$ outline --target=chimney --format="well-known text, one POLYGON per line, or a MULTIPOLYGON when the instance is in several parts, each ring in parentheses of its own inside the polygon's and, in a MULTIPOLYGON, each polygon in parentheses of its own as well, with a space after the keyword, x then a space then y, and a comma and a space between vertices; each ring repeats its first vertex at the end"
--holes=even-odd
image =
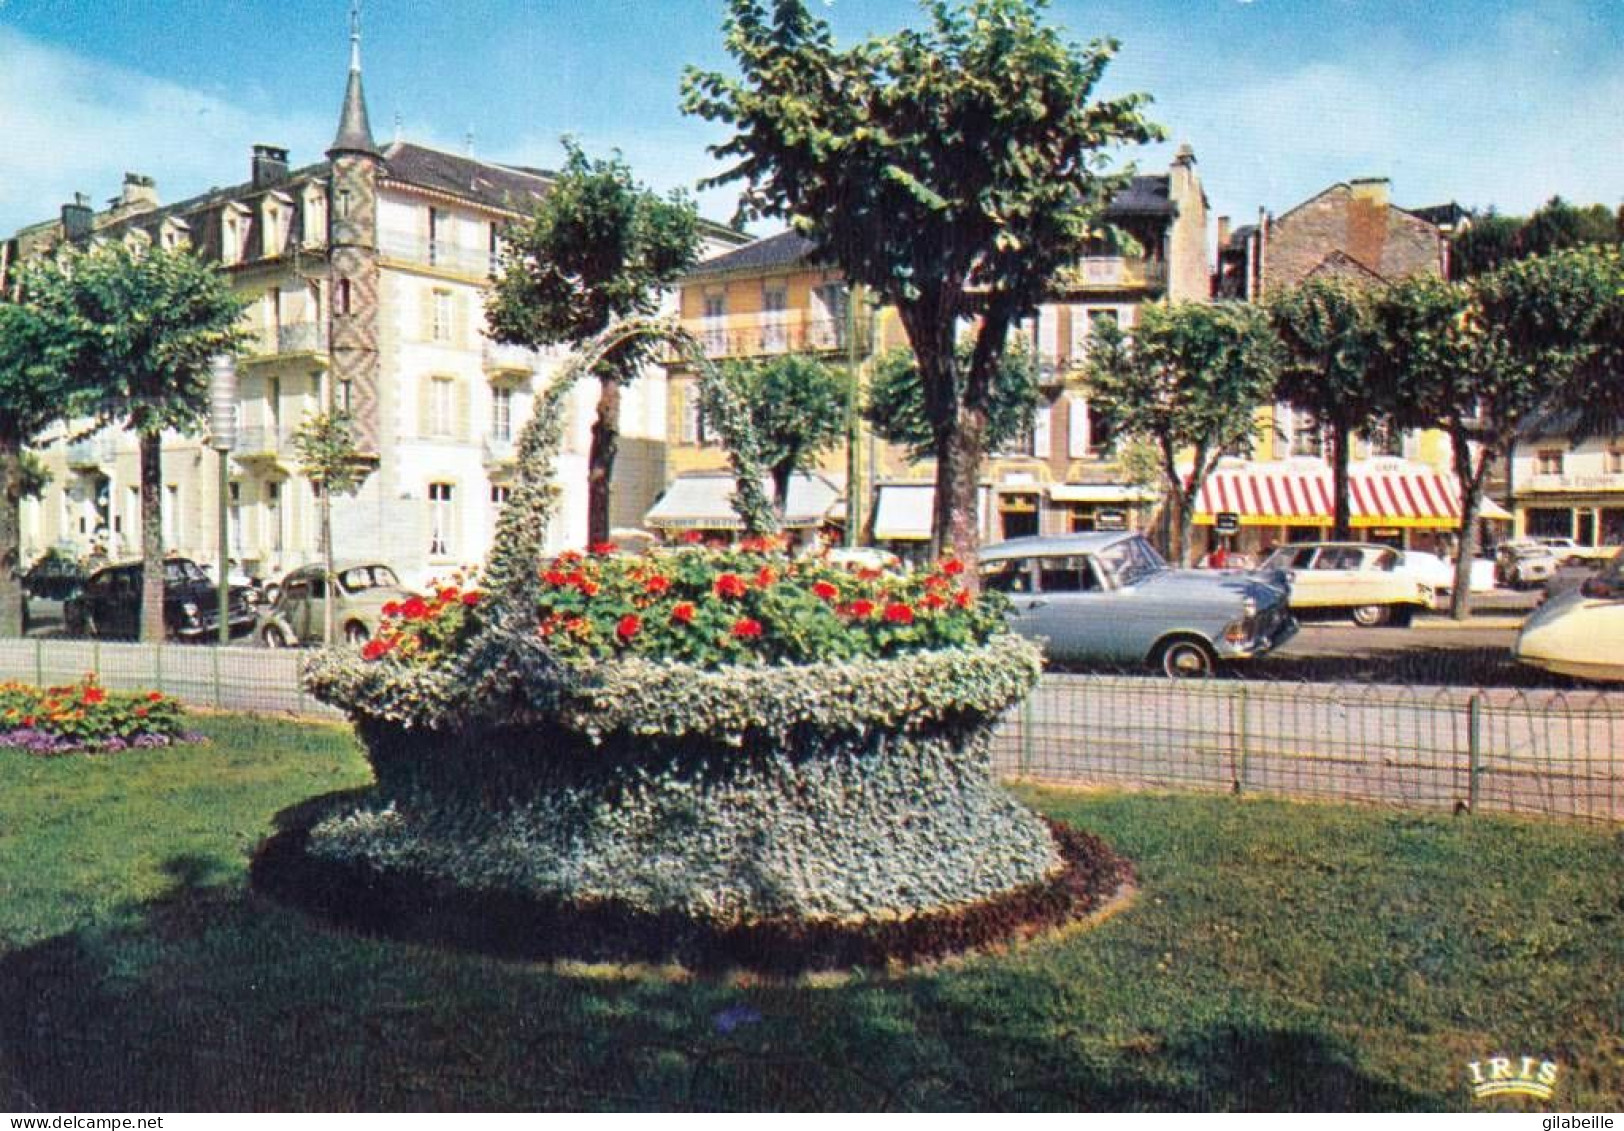
POLYGON ((288 173, 288 149, 262 144, 254 144, 252 152, 252 186, 256 189, 265 188, 285 180, 288 173))
POLYGON ((1231 227, 1231 221, 1228 215, 1217 217, 1217 246, 1221 254, 1229 242, 1231 227))
POLYGON ((156 208, 159 204, 154 178, 135 173, 125 172, 122 191, 118 204, 127 209, 133 206, 144 206, 148 208, 156 208))
POLYGON ((1349 183, 1354 200, 1367 202, 1377 208, 1387 208, 1389 196, 1389 179, 1385 177, 1366 177, 1354 179, 1349 183))
POLYGON ((82 193, 76 193, 73 202, 63 205, 61 209, 61 221, 64 238, 71 242, 85 239, 91 234, 94 213, 87 196, 82 193))

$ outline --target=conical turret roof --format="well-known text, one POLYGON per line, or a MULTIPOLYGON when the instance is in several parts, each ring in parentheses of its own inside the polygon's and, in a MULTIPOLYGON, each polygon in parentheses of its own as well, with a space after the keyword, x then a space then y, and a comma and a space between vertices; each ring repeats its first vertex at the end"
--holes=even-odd
POLYGON ((351 59, 347 86, 338 131, 328 153, 357 152, 379 155, 370 128, 362 84, 358 28, 352 28, 351 41, 351 59))

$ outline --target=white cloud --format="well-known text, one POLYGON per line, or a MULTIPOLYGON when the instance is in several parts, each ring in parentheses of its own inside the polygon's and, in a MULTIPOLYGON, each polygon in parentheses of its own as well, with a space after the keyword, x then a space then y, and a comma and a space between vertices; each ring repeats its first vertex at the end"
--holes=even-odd
POLYGON ((153 175, 163 200, 183 199, 217 185, 239 183, 248 177, 251 145, 258 142, 288 146, 295 164, 319 160, 336 122, 336 111, 327 121, 293 112, 260 113, 213 94, 96 61, 39 42, 8 28, 0 28, 0 167, 0 234, 54 216, 75 191, 86 192, 99 208, 119 191, 125 171, 153 175))

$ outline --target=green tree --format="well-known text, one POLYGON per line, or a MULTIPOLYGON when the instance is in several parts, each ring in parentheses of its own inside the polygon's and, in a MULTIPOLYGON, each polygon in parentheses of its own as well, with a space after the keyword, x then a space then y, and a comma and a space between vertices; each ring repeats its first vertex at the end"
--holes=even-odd
POLYGON ((1527 218, 1504 216, 1491 210, 1464 228, 1451 243, 1452 278, 1461 279, 1475 277, 1513 261, 1586 246, 1617 246, 1624 238, 1624 216, 1601 205, 1576 206, 1556 196, 1527 218))
POLYGON ((1141 115, 1146 97, 1092 98, 1117 45, 1111 40, 1078 47, 1041 20, 1045 0, 973 0, 924 4, 930 24, 837 50, 827 23, 813 17, 801 0, 730 0, 724 39, 742 77, 689 70, 684 78, 684 111, 733 127, 733 137, 712 152, 735 163, 711 184, 743 182, 742 215, 789 219, 845 276, 896 308, 917 362, 937 468, 933 543, 973 563, 977 544, 976 487, 986 444, 997 367, 1012 325, 1035 309, 1056 271, 1082 256, 1105 204, 1130 174, 1102 175, 1105 151, 1117 143, 1155 140, 1161 132, 1141 115), (975 321, 969 362, 961 366, 956 348, 960 320, 975 321))
POLYGON ((188 250, 132 249, 116 243, 31 264, 24 288, 45 328, 45 339, 64 363, 63 377, 88 400, 96 424, 117 424, 137 433, 139 443, 140 497, 144 575, 141 638, 152 643, 163 640, 163 540, 161 518, 161 438, 165 429, 194 433, 206 416, 209 400, 209 360, 218 353, 237 351, 246 335, 237 322, 245 304, 233 294, 224 275, 188 250))
POLYGON ((1603 325, 1616 308, 1624 277, 1617 252, 1589 247, 1513 262, 1463 285, 1432 279, 1409 279, 1386 287, 1375 303, 1378 379, 1402 391, 1398 422, 1407 426, 1440 428, 1448 435, 1461 496, 1459 555, 1450 615, 1460 620, 1469 613, 1469 568, 1475 553, 1484 482, 1493 463, 1507 456, 1520 430, 1537 415, 1555 409, 1584 410, 1595 394, 1592 385, 1605 354, 1603 325))
POLYGON ((1311 415, 1330 440, 1334 499, 1333 538, 1347 540, 1351 531, 1349 475, 1352 442, 1357 433, 1368 432, 1390 412, 1392 399, 1371 376, 1370 361, 1375 342, 1366 289, 1350 281, 1329 276, 1318 276, 1269 297, 1268 313, 1283 348, 1275 398, 1311 415))
POLYGON ((1139 325, 1131 333, 1110 322, 1099 323, 1085 373, 1092 400, 1108 412, 1122 433, 1155 447, 1170 516, 1168 553, 1176 562, 1187 563, 1191 553, 1194 502, 1219 460, 1253 435, 1257 408, 1268 401, 1276 381, 1281 351, 1265 310, 1248 304, 1175 303, 1143 306, 1139 325))
POLYGON ((724 367, 724 377, 748 411, 762 458, 772 477, 776 504, 781 518, 785 515, 791 476, 812 467, 817 457, 845 438, 849 383, 844 373, 810 356, 790 354, 765 359, 732 363, 724 367))
MULTIPOLYGON (((605 160, 590 160, 574 140, 564 139, 567 161, 528 222, 509 231, 500 271, 488 295, 486 318, 492 334, 500 341, 531 346, 565 344, 577 347, 621 319, 654 313, 660 305, 660 291, 696 261, 699 245, 697 211, 680 192, 663 198, 637 183, 618 153, 605 160)), ((638 335, 603 360, 596 372, 601 387, 589 456, 589 542, 607 542, 610 528, 610 488, 619 435, 618 422, 622 387, 634 377, 656 340, 638 335)))
POLYGON ((332 521, 332 500, 334 496, 347 497, 358 492, 373 468, 356 443, 352 416, 344 409, 332 408, 323 413, 306 415, 291 438, 299 470, 319 491, 321 548, 327 580, 323 632, 324 645, 331 648, 335 637, 336 601, 334 595, 335 578, 332 521))
MULTIPOLYGON (((69 381, 72 344, 66 337, 52 334, 49 326, 27 302, 0 302, 0 637, 18 637, 24 632, 24 596, 22 584, 20 501, 43 490, 43 467, 24 450, 52 425, 66 417, 74 390, 69 381)), ((19 293, 26 296, 33 272, 26 268, 20 274, 19 293)))
MULTIPOLYGON (((929 459, 935 455, 935 435, 927 413, 919 366, 910 350, 901 347, 883 354, 874 362, 863 413, 878 437, 905 447, 913 460, 929 459)), ((1040 389, 1034 356, 1021 345, 1002 354, 994 371, 989 397, 985 443, 989 451, 999 450, 1032 428, 1040 389)), ((968 366, 971 350, 961 345, 958 360, 961 367, 968 366)))

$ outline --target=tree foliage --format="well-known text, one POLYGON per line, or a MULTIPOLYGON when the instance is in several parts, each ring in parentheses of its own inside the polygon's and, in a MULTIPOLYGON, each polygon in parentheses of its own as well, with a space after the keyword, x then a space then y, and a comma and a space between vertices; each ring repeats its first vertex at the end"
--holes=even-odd
POLYGON ((1333 537, 1342 541, 1350 537, 1349 467, 1353 437, 1360 432, 1369 432, 1390 413, 1392 399, 1372 377, 1370 362, 1375 342, 1366 288, 1335 276, 1315 276, 1292 288, 1272 294, 1268 302, 1269 316, 1283 348, 1275 397, 1310 415, 1331 440, 1334 496, 1333 537))
POLYGON ((786 510, 790 479, 795 473, 809 470, 818 456, 836 445, 845 435, 850 383, 844 373, 815 358, 794 353, 760 360, 731 363, 722 372, 749 414, 762 459, 772 475, 776 502, 781 516, 786 510))
POLYGON ((1375 303, 1378 379, 1401 391, 1398 422, 1409 427, 1438 427, 1449 436, 1462 498, 1459 556, 1452 614, 1461 618, 1468 612, 1469 590, 1464 578, 1474 554, 1483 487, 1493 462, 1507 456, 1521 431, 1539 415, 1555 410, 1582 419, 1596 404, 1616 397, 1620 292, 1624 287, 1624 269, 1617 251, 1589 247, 1513 262, 1464 284, 1417 278, 1389 285, 1375 303))
MULTIPOLYGON (((322 554, 329 587, 335 574, 332 517, 332 498, 354 495, 364 483, 372 467, 357 444, 352 415, 344 409, 334 407, 322 413, 306 415, 291 438, 299 471, 319 490, 322 554)), ((330 594, 324 601, 323 641, 326 646, 334 644, 336 624, 336 602, 330 594)))
POLYGON ((733 137, 712 151, 733 164, 712 184, 742 182, 741 215, 787 219, 850 279, 896 308, 917 361, 937 465, 935 540, 973 561, 977 541, 975 493, 997 365, 1012 323, 1034 310, 1056 270, 1082 256, 1104 205, 1129 174, 1104 175, 1105 151, 1118 143, 1154 140, 1160 131, 1142 116, 1145 96, 1092 97, 1117 47, 1111 40, 1078 47, 1042 21, 1044 0, 941 0, 924 5, 929 24, 837 49, 829 28, 799 0, 730 0, 724 39, 741 77, 689 70, 683 83, 685 111, 733 127, 733 137), (969 364, 961 366, 955 349, 959 319, 976 319, 969 364))
MULTIPOLYGON (((897 348, 879 357, 873 365, 863 414, 880 438, 906 447, 912 460, 929 459, 935 452, 935 436, 927 413, 919 368, 910 350, 897 348)), ((987 450, 998 451, 1032 428, 1039 394, 1038 374, 1032 353, 1023 347, 1006 351, 996 366, 990 392, 986 437, 987 450)), ((969 360, 969 348, 961 346, 958 357, 961 373, 969 360)))
MULTIPOLYGON (((492 335, 501 341, 531 346, 558 344, 577 346, 621 320, 656 312, 661 290, 695 262, 699 247, 697 211, 680 192, 663 198, 638 183, 618 153, 606 159, 589 159, 577 143, 565 138, 566 162, 529 221, 510 230, 499 273, 487 297, 486 317, 492 335)), ((607 541, 609 532, 609 490, 618 438, 619 388, 634 376, 653 339, 634 336, 599 365, 600 393, 589 461, 589 541, 607 541)))
POLYGON ((237 322, 244 307, 223 274, 185 249, 131 249, 116 242, 84 252, 70 251, 28 266, 23 278, 28 301, 39 321, 41 345, 61 365, 61 374, 97 425, 120 425, 138 434, 140 443, 141 513, 144 572, 142 639, 153 642, 163 639, 163 546, 160 504, 162 431, 195 432, 207 414, 211 358, 240 349, 246 333, 237 322))
POLYGON ((1624 209, 1614 212, 1601 205, 1576 206, 1556 196, 1526 219, 1490 212, 1476 219, 1453 238, 1451 250, 1452 276, 1457 279, 1472 278, 1514 261, 1587 246, 1617 246, 1624 238, 1624 209))
POLYGON ((1144 305, 1139 325, 1130 332, 1110 322, 1099 323, 1085 373, 1092 401, 1108 412, 1123 434, 1146 441, 1156 448, 1163 484, 1173 516, 1169 552, 1176 561, 1186 561, 1190 553, 1194 501, 1223 454, 1242 445, 1254 432, 1256 409, 1271 397, 1280 364, 1280 348, 1265 310, 1248 304, 1177 303, 1144 305))

